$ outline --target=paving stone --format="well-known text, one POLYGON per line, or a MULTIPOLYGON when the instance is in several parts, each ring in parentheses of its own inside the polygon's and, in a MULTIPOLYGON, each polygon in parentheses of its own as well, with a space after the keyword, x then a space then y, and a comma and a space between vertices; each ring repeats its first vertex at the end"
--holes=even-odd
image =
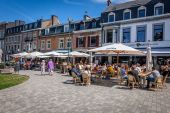
POLYGON ((115 85, 111 82, 102 80, 102 86, 98 80, 98 84, 93 84, 87 87, 83 86, 77 86, 71 83, 72 78, 67 76, 62 76, 56 72, 54 76, 41 76, 39 71, 22 71, 19 73, 30 75, 30 79, 22 84, 6 89, 0 91, 0 113, 170 113, 170 84, 167 83, 168 88, 161 91, 150 91, 138 89, 131 90, 123 86, 115 85))

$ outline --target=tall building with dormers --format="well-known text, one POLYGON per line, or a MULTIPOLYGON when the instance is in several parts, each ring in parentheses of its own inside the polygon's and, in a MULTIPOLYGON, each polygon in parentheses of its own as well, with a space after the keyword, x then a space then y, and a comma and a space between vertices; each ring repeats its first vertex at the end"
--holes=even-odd
MULTIPOLYGON (((103 46, 114 43, 122 43, 124 44, 143 51, 146 51, 148 44, 151 46, 152 50, 152 54, 154 57, 154 63, 160 63, 156 61, 158 61, 165 60, 169 58, 170 54, 170 39, 169 35, 170 23, 170 1, 168 0, 136 0, 128 2, 114 5, 110 5, 101 13, 102 41, 102 46, 103 46)), ((111 58, 106 57, 108 56, 103 55, 103 60, 107 61, 109 59, 113 60, 109 62, 114 62, 115 58, 111 56, 110 55, 111 58)), ((138 61, 143 61, 142 57, 139 57, 138 61)), ((126 61, 129 59, 124 57, 122 60, 126 61)))

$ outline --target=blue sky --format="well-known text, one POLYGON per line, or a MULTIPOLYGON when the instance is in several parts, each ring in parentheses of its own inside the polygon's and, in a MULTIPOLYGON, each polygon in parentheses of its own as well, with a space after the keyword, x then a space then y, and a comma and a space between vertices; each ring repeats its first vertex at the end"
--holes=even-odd
MULTIPOLYGON (((63 23, 67 22, 67 18, 69 17, 74 20, 78 20, 82 19, 84 14, 85 14, 85 11, 87 11, 89 16, 95 17, 99 17, 101 13, 106 7, 106 1, 108 0, 0 0, 0 22, 5 21, 13 21, 19 19, 23 20, 27 22, 31 22, 36 21, 36 20, 41 18, 45 19, 49 19, 51 15, 56 15, 58 16, 61 23, 63 23)), ((129 1, 130 0, 112 0, 112 4, 117 3, 129 1)))

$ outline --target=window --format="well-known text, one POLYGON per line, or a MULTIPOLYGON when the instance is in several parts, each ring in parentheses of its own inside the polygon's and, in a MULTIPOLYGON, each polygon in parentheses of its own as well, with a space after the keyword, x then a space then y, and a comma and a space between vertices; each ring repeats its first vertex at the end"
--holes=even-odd
POLYGON ((80 30, 84 30, 84 26, 85 28, 84 23, 85 22, 81 23, 80 24, 80 30))
POLYGON ((41 43, 41 50, 44 50, 45 48, 45 40, 42 40, 41 43))
POLYGON ((130 29, 131 30, 130 28, 126 28, 124 29, 123 30, 123 43, 130 43, 131 33, 130 29))
POLYGON ((47 49, 51 49, 51 40, 47 40, 47 44, 46 47, 47 49))
POLYGON ((146 15, 146 7, 142 6, 138 8, 138 17, 145 17, 146 15))
POLYGON ((29 29, 28 28, 28 25, 25 25, 25 30, 29 29))
POLYGON ((33 50, 37 49, 36 48, 36 44, 37 45, 35 41, 33 44, 33 50))
POLYGON ((49 33, 49 29, 45 29, 45 35, 48 35, 49 33))
POLYGON ((124 20, 127 20, 131 18, 131 10, 127 9, 124 11, 124 20))
POLYGON ((115 13, 113 13, 111 12, 108 16, 108 22, 114 22, 115 20, 115 13))
POLYGON ((137 42, 145 42, 146 36, 146 26, 141 26, 137 27, 137 42))
POLYGON ((71 40, 69 37, 67 40, 67 48, 70 48, 71 46, 72 41, 71 40))
POLYGON ((64 32, 69 32, 69 25, 65 25, 64 28, 64 32))
POLYGON ((45 34, 45 29, 42 29, 41 31, 41 35, 44 36, 45 34))
POLYGON ((106 43, 112 43, 113 41, 113 30, 107 30, 107 32, 106 43))
POLYGON ((163 3, 159 3, 155 5, 154 8, 155 12, 154 10, 155 15, 160 15, 164 13, 164 4, 163 3))
POLYGON ((60 39, 59 43, 59 47, 60 49, 64 49, 64 39, 60 39))
POLYGON ((50 28, 50 34, 55 34, 56 32, 56 27, 52 27, 54 28, 50 28))
POLYGON ((96 21, 92 22, 92 28, 96 28, 96 22, 94 22, 96 21))
POLYGON ((96 45, 96 36, 91 36, 90 39, 90 47, 95 47, 96 45))
POLYGON ((78 37, 78 47, 83 47, 84 43, 84 37, 80 37, 79 39, 78 37))
POLYGON ((34 28, 37 28, 37 25, 39 24, 35 23, 34 24, 34 28))
POLYGON ((156 41, 163 41, 164 33, 164 24, 158 24, 154 25, 154 35, 153 40, 156 41))

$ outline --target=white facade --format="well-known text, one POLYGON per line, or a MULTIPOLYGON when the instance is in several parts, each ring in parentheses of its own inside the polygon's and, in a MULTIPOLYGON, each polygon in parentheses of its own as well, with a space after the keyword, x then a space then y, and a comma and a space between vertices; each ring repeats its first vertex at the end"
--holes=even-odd
POLYGON ((123 43, 123 34, 123 29, 128 28, 130 28, 130 42, 128 43, 124 43, 125 44, 134 48, 143 48, 143 49, 147 47, 149 43, 152 48, 163 49, 164 52, 165 50, 164 48, 168 49, 170 52, 170 18, 170 14, 166 14, 166 15, 157 16, 141 18, 139 19, 134 19, 122 21, 111 23, 104 23, 103 25, 104 27, 102 33, 103 33, 103 37, 102 38, 103 42, 102 44, 103 46, 111 44, 111 43, 107 43, 106 38, 108 38, 107 33, 108 30, 114 31, 112 33, 112 39, 113 39, 112 43, 118 43, 118 42, 123 43), (156 24, 163 24, 163 41, 155 41, 153 40, 154 34, 154 25, 158 25, 156 24), (146 26, 145 39, 146 37, 145 42, 137 42, 137 27, 139 27, 140 26, 146 26), (137 43, 140 43, 140 46, 137 46, 137 43))

